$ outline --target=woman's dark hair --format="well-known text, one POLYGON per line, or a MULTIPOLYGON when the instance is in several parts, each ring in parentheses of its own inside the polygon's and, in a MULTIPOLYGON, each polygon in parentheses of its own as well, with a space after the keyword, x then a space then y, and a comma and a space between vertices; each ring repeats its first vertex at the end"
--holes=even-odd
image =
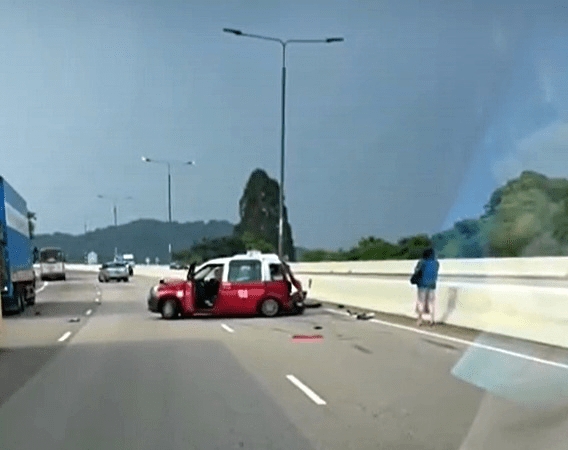
POLYGON ((429 259, 434 258, 435 252, 434 254, 434 249, 430 248, 427 248, 423 253, 423 259, 429 259))

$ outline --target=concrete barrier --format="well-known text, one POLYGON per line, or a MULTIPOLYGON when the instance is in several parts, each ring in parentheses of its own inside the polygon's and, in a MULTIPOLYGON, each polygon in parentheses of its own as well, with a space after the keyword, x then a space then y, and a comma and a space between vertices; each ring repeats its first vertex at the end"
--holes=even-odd
MULTIPOLYGON (((187 271, 181 270, 171 270, 168 266, 158 265, 139 265, 134 267, 134 276, 143 276, 161 278, 161 277, 176 278, 185 278, 187 271)), ((66 264, 66 269, 70 271, 78 271, 98 273, 101 265, 70 264, 66 264)))
MULTIPOLYGON (((448 259, 440 260, 440 273, 444 276, 493 277, 525 278, 568 278, 568 257, 535 257, 533 258, 494 258, 472 259, 448 259)), ((410 276, 416 264, 415 260, 406 260, 402 261, 361 261, 306 263, 292 263, 293 270, 298 273, 342 273, 365 274, 395 275, 399 276, 406 275, 410 276)))

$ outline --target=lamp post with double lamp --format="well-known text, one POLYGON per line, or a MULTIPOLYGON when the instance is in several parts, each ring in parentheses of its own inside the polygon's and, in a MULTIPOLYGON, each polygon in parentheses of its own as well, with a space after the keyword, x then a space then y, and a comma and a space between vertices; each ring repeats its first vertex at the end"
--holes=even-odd
MULTIPOLYGON (((172 221, 172 215, 171 192, 171 165, 180 165, 184 166, 191 165, 195 165, 195 161, 181 161, 165 160, 161 160, 151 159, 143 156, 142 159, 143 162, 161 164, 167 166, 167 172, 168 194, 168 222, 171 223, 172 221)), ((172 246, 170 242, 168 246, 168 251, 170 258, 170 263, 172 259, 172 246)))
POLYGON ((151 159, 143 156, 142 159, 143 162, 161 164, 167 166, 167 171, 168 193, 168 222, 171 223, 172 221, 171 190, 171 165, 195 165, 195 161, 175 161, 161 160, 151 159))
POLYGON ((111 201, 113 206, 113 211, 114 225, 116 228, 118 224, 117 215, 117 207, 118 201, 123 200, 131 200, 132 198, 131 196, 123 197, 119 197, 100 195, 96 196, 100 199, 110 200, 111 201))
POLYGON ((285 132, 286 92, 286 49, 289 44, 328 44, 332 43, 343 42, 344 38, 340 37, 336 37, 321 39, 294 39, 284 40, 279 38, 267 36, 245 33, 238 29, 224 28, 223 31, 237 36, 257 39, 275 42, 281 45, 282 51, 282 65, 281 88, 281 138, 280 161, 280 186, 279 211, 278 253, 281 259, 283 256, 283 236, 284 220, 283 216, 284 212, 284 182, 285 160, 285 132))

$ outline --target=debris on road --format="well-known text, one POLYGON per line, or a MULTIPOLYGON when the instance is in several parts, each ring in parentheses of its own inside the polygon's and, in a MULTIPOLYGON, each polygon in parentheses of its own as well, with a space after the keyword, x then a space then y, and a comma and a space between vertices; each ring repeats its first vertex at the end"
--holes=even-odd
POLYGON ((314 329, 319 330, 323 328, 320 326, 314 326, 314 329))
POLYGON ((294 340, 298 340, 302 341, 306 340, 307 341, 320 340, 324 339, 322 335, 293 335, 292 338, 294 340))
POLYGON ((372 319, 375 315, 374 313, 359 313, 361 314, 357 314, 357 319, 360 320, 368 320, 372 319))
POLYGON ((339 304, 336 306, 340 309, 343 309, 345 306, 343 304, 339 304))
POLYGON ((318 308, 322 307, 322 303, 320 302, 315 302, 311 303, 306 303, 304 304, 305 308, 318 308))
POLYGON ((69 322, 73 323, 77 322, 80 322, 80 318, 79 317, 76 317, 74 318, 69 319, 68 323, 69 322))

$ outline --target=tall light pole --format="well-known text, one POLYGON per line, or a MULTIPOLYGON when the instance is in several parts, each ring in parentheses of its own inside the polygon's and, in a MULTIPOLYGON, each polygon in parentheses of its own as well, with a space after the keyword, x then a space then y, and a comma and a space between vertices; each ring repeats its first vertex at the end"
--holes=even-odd
POLYGON ((112 200, 114 224, 115 228, 118 224, 117 215, 117 204, 119 200, 131 200, 132 198, 131 196, 118 198, 117 197, 101 195, 96 196, 100 199, 112 200))
POLYGON ((168 193, 168 222, 171 223, 172 221, 172 216, 171 193, 171 165, 195 165, 195 161, 175 161, 161 160, 151 159, 143 156, 142 159, 143 162, 152 163, 162 164, 167 166, 167 171, 168 193))
POLYGON ((281 259, 283 255, 284 201, 284 182, 285 160, 285 121, 286 79, 286 49, 288 44, 326 44, 339 42, 343 42, 344 38, 340 37, 336 37, 321 39, 293 39, 285 40, 278 38, 267 36, 246 33, 236 29, 224 28, 223 31, 238 36, 251 38, 275 42, 280 44, 282 49, 282 64, 281 87, 281 140, 280 163, 280 175, 279 218, 278 253, 281 259))

